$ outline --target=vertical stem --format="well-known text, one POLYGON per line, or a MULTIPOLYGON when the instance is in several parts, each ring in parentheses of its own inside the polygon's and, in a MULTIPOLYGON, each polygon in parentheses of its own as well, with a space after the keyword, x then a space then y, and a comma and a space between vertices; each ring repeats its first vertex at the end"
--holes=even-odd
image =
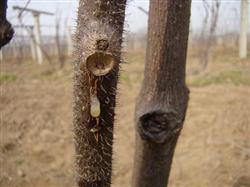
POLYGON ((65 59, 64 57, 64 53, 63 53, 61 44, 60 39, 60 17, 58 17, 60 16, 56 17, 56 32, 55 37, 57 52, 58 59, 60 66, 60 68, 63 68, 65 59))
POLYGON ((7 8, 7 0, 1 0, 0 3, 0 49, 9 42, 12 38, 14 34, 14 31, 11 25, 7 20, 6 18, 7 8))
POLYGON ((67 53, 69 57, 72 55, 72 41, 71 30, 70 25, 67 25, 66 31, 67 45, 67 53))
POLYGON ((0 50, 0 63, 4 62, 3 61, 3 52, 4 51, 0 50))
POLYGON ((73 49, 72 40, 71 26, 70 22, 71 24, 70 18, 67 18, 65 22, 66 29, 65 33, 66 31, 67 46, 67 53, 68 57, 71 57, 72 55, 72 47, 73 49))
POLYGON ((0 19, 6 20, 6 16, 7 4, 7 0, 1 0, 0 5, 0 19))
POLYGON ((241 0, 241 18, 240 29, 239 46, 239 56, 241 59, 245 59, 247 56, 247 40, 248 24, 248 9, 248 0, 241 0))
POLYGON ((109 187, 111 183, 112 159, 113 132, 114 118, 114 110, 116 103, 116 93, 119 65, 120 61, 122 37, 125 12, 126 0, 121 0, 117 1, 113 0, 80 0, 79 4, 77 24, 77 28, 74 45, 75 49, 74 54, 74 107, 73 111, 74 115, 74 126, 75 142, 76 158, 77 180, 79 187, 109 187), (114 61, 116 62, 111 71, 104 75, 100 76, 96 76, 91 72, 92 68, 101 68, 114 61), (87 67, 87 60, 91 57, 96 57, 95 61, 90 61, 87 67), (95 103, 91 102, 92 94, 96 94, 95 103), (98 109, 97 98, 100 102, 100 116, 98 113, 98 109), (94 113, 99 117, 91 117, 90 112, 94 113), (99 65, 91 64, 92 63, 99 63, 99 65))
POLYGON ((40 15, 37 13, 33 13, 34 23, 34 33, 36 44, 36 52, 37 56, 38 64, 42 64, 43 60, 43 53, 41 47, 42 49, 41 37, 40 22, 40 18, 39 20, 40 15))
POLYGON ((144 75, 144 80, 142 88, 138 98, 138 102, 136 108, 136 124, 137 134, 136 141, 135 162, 133 176, 133 187, 166 187, 168 183, 168 179, 175 148, 185 117, 188 100, 188 90, 185 84, 185 70, 187 47, 189 28, 190 8, 191 0, 159 0, 155 1, 151 0, 150 3, 148 36, 146 58, 146 63, 144 75))
MULTIPOLYGON (((31 36, 30 43, 32 58, 32 60, 36 61, 37 59, 36 48, 36 44, 34 40, 34 38, 33 40, 31 36)), ((31 35, 34 36, 34 29, 32 25, 31 27, 29 27, 31 35)))

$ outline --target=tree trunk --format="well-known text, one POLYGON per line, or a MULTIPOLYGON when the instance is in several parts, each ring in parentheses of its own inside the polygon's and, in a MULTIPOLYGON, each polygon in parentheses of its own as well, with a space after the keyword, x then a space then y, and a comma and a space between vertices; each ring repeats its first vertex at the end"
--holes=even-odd
POLYGON ((114 110, 116 103, 116 93, 119 65, 120 61, 122 37, 125 12, 126 0, 115 1, 97 0, 80 0, 79 4, 77 25, 77 29, 75 37, 74 68, 74 126, 75 140, 76 158, 77 182, 80 187, 109 187, 111 182, 112 158, 113 132, 114 115, 114 110))
POLYGON ((14 32, 14 31, 11 25, 7 20, 6 18, 7 6, 7 0, 1 0, 0 3, 0 49, 5 45, 12 39, 14 32))
POLYGON ((245 59, 247 56, 247 40, 248 24, 248 0, 241 0, 241 24, 240 29, 239 46, 239 55, 240 59, 245 59))
POLYGON ((178 137, 182 128, 187 107, 189 91, 185 84, 185 69, 189 29, 190 9, 191 0, 160 0, 156 1, 150 1, 149 22, 146 61, 143 85, 137 101, 136 112, 136 125, 137 133, 136 141, 135 162, 133 176, 133 187, 166 187, 167 185, 173 156, 178 137))

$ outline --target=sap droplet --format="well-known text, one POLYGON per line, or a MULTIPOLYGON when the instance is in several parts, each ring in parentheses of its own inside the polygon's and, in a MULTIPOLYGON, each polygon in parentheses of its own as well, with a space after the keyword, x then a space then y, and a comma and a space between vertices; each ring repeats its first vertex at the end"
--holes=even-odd
POLYGON ((99 100, 96 95, 91 95, 90 102, 90 112, 91 116, 97 118, 95 117, 99 117, 101 111, 100 107, 100 103, 99 100))
POLYGON ((82 111, 85 111, 86 108, 83 104, 82 109, 82 111))

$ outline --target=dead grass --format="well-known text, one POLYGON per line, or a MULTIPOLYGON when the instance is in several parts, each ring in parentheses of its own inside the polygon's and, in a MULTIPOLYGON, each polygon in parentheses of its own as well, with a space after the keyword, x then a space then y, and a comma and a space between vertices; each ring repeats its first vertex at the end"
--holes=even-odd
MULTIPOLYGON (((52 71, 48 65, 39 66, 31 62, 19 64, 13 64, 5 63, 1 64, 1 75, 14 75, 16 79, 1 81, 0 109, 1 119, 0 130, 1 134, 0 149, 0 187, 63 187, 74 186, 74 153, 72 133, 72 73, 70 63, 61 71, 52 71)), ((176 187, 225 187, 232 186, 237 181, 249 177, 250 165, 250 141, 249 137, 250 113, 250 106, 249 63, 238 62, 236 57, 230 54, 224 55, 220 54, 212 59, 207 71, 203 74, 194 76, 188 75, 188 82, 191 92, 189 106, 185 123, 176 151, 169 186, 176 187)), ((143 61, 144 53, 127 53, 124 59, 128 62, 123 64, 121 74, 118 97, 117 118, 115 127, 113 187, 126 187, 130 186, 133 162, 134 144, 134 128, 133 117, 136 98, 140 89, 140 85, 143 78, 143 61)), ((188 69, 192 68, 194 61, 189 57, 188 64, 188 69)))

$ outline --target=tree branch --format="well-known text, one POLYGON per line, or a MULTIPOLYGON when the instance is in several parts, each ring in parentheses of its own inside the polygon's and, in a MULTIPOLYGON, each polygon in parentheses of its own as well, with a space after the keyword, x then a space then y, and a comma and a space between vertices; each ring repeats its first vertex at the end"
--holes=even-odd
POLYGON ((6 18, 7 8, 7 0, 1 0, 0 3, 0 49, 9 42, 12 38, 14 34, 14 31, 11 25, 7 20, 6 18))
POLYGON ((157 1, 150 1, 149 20, 148 36, 146 57, 146 61, 143 86, 139 95, 136 110, 136 126, 137 132, 134 170, 133 175, 133 187, 166 187, 168 182, 172 159, 177 141, 185 118, 188 100, 188 90, 185 84, 185 68, 189 27, 190 8, 191 0, 159 0, 157 1))
POLYGON ((119 65, 120 61, 122 37, 125 12, 126 0, 115 1, 97 0, 80 0, 79 4, 77 26, 77 30, 75 38, 74 83, 74 128, 75 138, 76 160, 76 166, 78 177, 77 181, 80 187, 109 187, 111 183, 112 159, 113 132, 114 118, 114 110, 116 103, 116 93, 119 65))

